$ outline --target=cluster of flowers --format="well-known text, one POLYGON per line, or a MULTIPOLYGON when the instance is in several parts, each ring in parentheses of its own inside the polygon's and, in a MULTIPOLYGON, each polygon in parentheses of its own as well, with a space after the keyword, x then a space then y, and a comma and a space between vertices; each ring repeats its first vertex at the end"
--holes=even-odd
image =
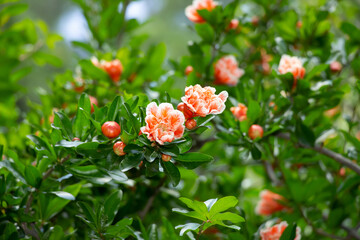
MULTIPOLYGON (((210 114, 221 114, 225 109, 225 103, 228 97, 228 93, 224 91, 217 95, 214 93, 216 92, 215 88, 209 87, 202 87, 199 85, 186 87, 185 92, 185 96, 181 97, 182 102, 178 106, 176 111, 171 103, 162 103, 158 106, 154 101, 147 105, 146 111, 145 126, 141 127, 140 134, 145 134, 149 140, 162 146, 166 142, 171 142, 182 137, 185 130, 185 126, 190 130, 196 128, 196 122, 193 117, 205 117, 210 114)), ((102 125, 102 131, 105 136, 109 138, 115 138, 119 136, 121 132, 120 124, 109 120, 102 125)), ((120 141, 113 144, 114 151, 117 155, 122 156, 126 154, 123 150, 126 145, 120 141)), ((170 160, 169 156, 163 155, 163 160, 170 160)))
MULTIPOLYGON (((210 114, 219 114, 223 112, 225 108, 225 103, 228 97, 228 93, 224 91, 217 95, 215 93, 215 88, 197 85, 186 87, 185 94, 175 110, 171 103, 162 103, 158 105, 154 102, 149 103, 146 110, 145 126, 141 127, 139 134, 145 134, 147 138, 155 144, 162 145, 167 142, 169 143, 182 137, 186 128, 190 130, 194 129, 197 124, 194 117, 205 117, 210 114)), ((235 57, 231 55, 225 55, 216 61, 214 65, 214 83, 220 85, 236 86, 245 72, 241 69, 235 57)), ((260 195, 261 199, 256 208, 256 212, 260 215, 270 215, 279 211, 288 210, 290 209, 282 204, 285 200, 282 196, 265 189, 260 195)), ((305 70, 301 61, 298 57, 294 57, 287 55, 282 55, 277 71, 281 74, 292 73, 294 80, 292 85, 295 90, 298 80, 304 78, 305 70)), ((220 4, 212 0, 194 0, 192 4, 186 8, 185 13, 189 20, 200 25, 206 21, 197 11, 204 10, 212 11, 220 4)), ((117 83, 120 79, 123 69, 121 62, 117 59, 111 61, 99 60, 94 57, 90 59, 94 65, 106 72, 114 83, 117 83)), ((278 240, 287 226, 287 222, 283 221, 274 225, 265 224, 265 228, 260 230, 260 236, 262 240, 278 240)), ((121 132, 121 128, 119 124, 113 121, 107 121, 102 126, 102 133, 107 137, 111 139, 117 138, 121 132)), ((247 119, 247 112, 248 108, 243 104, 239 102, 238 106, 231 107, 230 111, 238 121, 243 121, 247 119)), ((263 135, 263 128, 255 124, 249 128, 248 136, 252 139, 261 138, 263 135)), ((113 146, 114 153, 120 156, 125 155, 124 149, 126 145, 121 141, 117 141, 113 146)), ((264 72, 269 73, 271 68, 268 63, 270 58, 266 53, 262 51, 262 65, 264 72)), ((76 77, 73 86, 75 91, 80 92, 84 92, 84 80, 76 77)), ((232 18, 226 30, 239 30, 239 21, 232 18)), ((338 62, 333 62, 330 66, 331 72, 340 72, 342 65, 338 62)), ((97 105, 97 99, 91 96, 90 97, 92 112, 94 111, 93 104, 97 105)), ((195 70, 191 66, 187 66, 184 73, 188 75, 195 70)), ((300 240, 301 236, 300 231, 297 227, 295 240, 300 240)), ((171 157, 163 154, 162 159, 165 161, 170 161, 171 157)), ((270 103, 274 108, 276 110, 274 103, 270 103)))
POLYGON ((92 57, 91 60, 92 63, 97 67, 104 70, 107 73, 114 83, 117 83, 120 79, 121 75, 123 71, 123 67, 120 61, 121 60, 115 59, 111 61, 107 61, 103 60, 99 61, 96 57, 92 57))
MULTIPOLYGON (((268 190, 263 190, 260 194, 260 198, 261 198, 256 207, 256 213, 260 215, 268 216, 280 211, 288 211, 291 209, 286 206, 282 204, 287 201, 284 197, 268 190)), ((279 223, 272 226, 270 221, 266 223, 264 228, 260 230, 260 234, 261 240, 279 240, 282 234, 288 225, 287 221, 283 221, 279 223)), ((301 240, 301 230, 298 226, 296 229, 296 236, 294 240, 301 240)))

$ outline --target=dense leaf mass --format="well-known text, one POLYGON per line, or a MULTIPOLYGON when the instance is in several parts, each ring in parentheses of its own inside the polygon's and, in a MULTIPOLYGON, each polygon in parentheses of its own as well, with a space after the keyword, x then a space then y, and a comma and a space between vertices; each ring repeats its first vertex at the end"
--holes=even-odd
MULTIPOLYGON (((137 0, 72 0, 82 11, 90 36, 89 41, 71 41, 72 57, 60 58, 59 43, 64 43, 61 35, 50 32, 45 22, 29 17, 27 4, 17 0, 1 0, 0 12, 0 239, 104 239, 173 240, 178 239, 275 240, 360 239, 360 132, 358 103, 360 98, 360 4, 355 1, 293 0, 246 0, 216 1, 210 0, 178 1, 164 1, 182 8, 174 18, 191 37, 186 41, 175 39, 188 49, 175 59, 168 57, 173 48, 164 43, 154 43, 151 21, 142 24, 128 15, 129 7, 137 0), (24 101, 24 81, 36 85, 33 71, 49 82, 47 90, 41 88, 31 94, 37 97, 37 101, 24 101)), ((162 21, 171 21, 169 13, 161 15, 162 21)), ((163 37, 167 34, 167 28, 159 28, 163 37)))

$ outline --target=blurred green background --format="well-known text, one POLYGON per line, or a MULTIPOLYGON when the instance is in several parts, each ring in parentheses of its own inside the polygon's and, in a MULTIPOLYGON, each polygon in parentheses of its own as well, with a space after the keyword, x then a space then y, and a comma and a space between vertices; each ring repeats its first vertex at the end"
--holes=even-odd
MULTIPOLYGON (((49 90, 46 83, 53 80, 54 74, 64 72, 64 69, 74 69, 78 58, 89 58, 87 54, 72 46, 71 41, 79 41, 88 42, 90 38, 90 33, 88 29, 86 21, 80 9, 75 3, 70 0, 25 0, 29 5, 29 10, 24 14, 17 17, 20 18, 26 18, 36 21, 44 21, 48 26, 50 31, 58 34, 64 38, 58 43, 52 53, 62 60, 62 66, 58 67, 47 65, 40 67, 34 65, 33 71, 26 78, 22 79, 20 83, 26 90, 20 98, 17 104, 22 111, 26 111, 26 103, 27 99, 38 102, 39 100, 37 92, 40 87, 49 90)), ((192 0, 140 0, 130 3, 126 17, 129 18, 136 18, 145 25, 136 30, 135 34, 149 34, 149 39, 148 44, 163 42, 167 45, 167 57, 176 59, 182 54, 187 51, 187 42, 197 38, 196 34, 188 26, 190 22, 184 15, 184 9, 191 4, 192 0)), ((315 6, 330 5, 333 13, 337 18, 333 18, 335 24, 342 19, 350 19, 355 25, 360 26, 360 18, 358 10, 360 5, 360 0, 288 0, 289 6, 295 9, 300 13, 305 10, 305 6, 315 6)), ((262 7, 250 0, 242 1, 241 9, 236 10, 239 16, 245 16, 249 22, 253 16, 262 16, 262 7)), ((219 2, 225 4, 229 2, 220 0, 219 2)))

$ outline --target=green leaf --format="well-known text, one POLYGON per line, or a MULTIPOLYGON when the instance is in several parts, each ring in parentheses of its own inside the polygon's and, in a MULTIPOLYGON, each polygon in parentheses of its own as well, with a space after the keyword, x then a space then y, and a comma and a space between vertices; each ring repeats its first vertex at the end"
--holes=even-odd
POLYGON ((22 13, 28 9, 28 4, 22 3, 17 3, 19 4, 13 4, 5 7, 0 11, 0 15, 2 18, 5 14, 6 15, 12 16, 17 15, 22 13))
POLYGON ((115 225, 112 225, 108 227, 106 233, 110 235, 111 236, 118 237, 121 239, 128 239, 129 235, 130 236, 136 237, 134 231, 130 226, 132 223, 133 222, 131 218, 124 218, 116 223, 115 225))
POLYGON ((74 123, 73 128, 74 135, 82 140, 83 140, 87 133, 87 132, 90 128, 90 121, 83 112, 84 111, 90 114, 91 109, 90 102, 89 98, 87 94, 83 93, 80 98, 78 103, 78 107, 77 112, 74 123), (82 112, 80 108, 84 109, 83 110, 82 112))
POLYGON ((15 83, 16 82, 20 80, 21 79, 22 79, 32 71, 32 68, 30 67, 23 67, 25 68, 21 68, 14 72, 12 72, 10 78, 11 82, 15 83))
POLYGON ((289 225, 284 231, 279 240, 294 240, 296 236, 296 229, 297 225, 295 224, 291 225, 289 225))
POLYGON ((255 144, 254 144, 250 150, 251 152, 251 154, 254 160, 258 160, 261 159, 262 154, 260 150, 259 150, 255 144))
POLYGON ((77 205, 81 208, 83 213, 85 216, 85 222, 90 223, 89 225, 92 226, 97 227, 97 223, 96 218, 94 211, 90 206, 90 205, 84 202, 78 202, 77 205))
POLYGON ((113 220, 119 208, 121 202, 122 196, 122 191, 120 190, 118 191, 116 191, 106 198, 105 202, 104 203, 104 213, 107 217, 107 223, 109 223, 110 224, 113 220))
POLYGON ((247 112, 247 116, 251 122, 253 122, 257 120, 257 119, 261 114, 261 108, 258 102, 251 100, 250 99, 247 112))
POLYGON ((341 130, 342 133, 348 142, 349 142, 358 150, 356 151, 360 151, 360 142, 356 137, 352 136, 347 132, 343 130, 341 130))
POLYGON ((178 169, 174 164, 170 162, 166 162, 162 161, 162 165, 164 169, 166 174, 169 176, 172 182, 174 187, 178 185, 180 181, 181 178, 180 173, 178 169))
POLYGON ((121 100, 120 96, 116 96, 116 97, 111 104, 109 109, 108 111, 108 115, 107 120, 110 121, 115 121, 120 108, 121 100))
POLYGON ((179 149, 180 154, 182 154, 190 150, 192 146, 192 139, 190 137, 186 137, 186 141, 182 143, 177 144, 177 146, 179 149))
POLYGON ((312 130, 301 122, 302 121, 298 120, 296 125, 295 134, 301 143, 311 146, 314 146, 315 142, 315 136, 312 130))
POLYGON ((62 191, 52 191, 54 192, 50 192, 56 195, 61 198, 68 200, 75 200, 75 197, 70 193, 62 191))
POLYGON ((54 227, 53 228, 51 234, 49 238, 49 240, 63 240, 65 237, 65 235, 61 226, 57 225, 54 227))
POLYGON ((2 221, 0 224, 0 239, 8 240, 13 239, 19 239, 18 232, 18 231, 16 227, 13 223, 6 221, 2 221))
POLYGON ((93 63, 89 60, 81 60, 79 63, 84 72, 90 76, 91 77, 96 79, 105 80, 105 81, 109 79, 109 77, 104 71, 93 65, 93 63))
POLYGON ((196 168, 197 167, 202 164, 209 162, 213 160, 213 158, 212 156, 201 153, 193 152, 189 152, 191 153, 187 153, 174 157, 175 160, 179 162, 186 167, 190 169, 196 168))
POLYGON ((0 175, 0 197, 1 199, 3 195, 6 191, 6 180, 4 175, 0 175))
POLYGON ((129 143, 131 144, 127 144, 124 149, 124 152, 129 153, 139 153, 143 151, 143 147, 141 147, 135 144, 133 144, 129 143))
POLYGON ((60 67, 62 66, 62 62, 61 59, 53 55, 47 53, 41 52, 35 52, 32 57, 33 57, 34 61, 39 65, 43 65, 47 63, 52 65, 56 67, 60 67))
POLYGON ((199 35, 203 40, 204 42, 208 43, 212 43, 214 41, 215 37, 215 33, 211 26, 207 23, 203 23, 201 24, 197 24, 195 25, 195 29, 199 35))
POLYGON ((25 178, 29 185, 30 185, 36 188, 39 188, 41 183, 42 179, 41 175, 38 169, 35 167, 31 165, 27 165, 25 169, 25 178))
POLYGON ((43 150, 47 151, 54 156, 56 156, 56 155, 53 149, 47 141, 35 135, 27 135, 27 138, 34 142, 36 146, 38 151, 42 151, 43 150))
MULTIPOLYGON (((61 198, 55 198, 51 200, 47 206, 46 211, 44 215, 44 219, 46 220, 49 219, 56 214, 62 210, 71 200, 69 200, 61 198)), ((75 185, 70 185, 64 188, 62 191, 65 192, 69 193, 75 197, 77 196, 80 190, 82 185, 80 184, 73 184, 75 185)))
POLYGON ((234 213, 228 212, 224 212, 226 213, 218 213, 213 216, 212 219, 216 221, 223 221, 225 220, 230 221, 234 223, 244 222, 245 220, 244 218, 234 213))
POLYGON ((143 159, 143 154, 126 154, 124 159, 120 164, 120 170, 124 172, 125 172, 133 168, 138 166, 143 159))
POLYGON ((86 142, 81 144, 76 147, 76 152, 80 153, 78 154, 84 154, 82 155, 88 156, 92 154, 95 154, 97 151, 99 144, 98 142, 86 142))
POLYGON ((82 144, 84 144, 84 142, 76 141, 70 141, 62 140, 58 142, 55 146, 58 147, 70 148, 74 148, 82 144))
POLYGON ((137 118, 133 115, 130 107, 127 103, 124 103, 123 105, 129 117, 129 119, 131 122, 132 126, 134 129, 137 134, 140 130, 140 123, 137 118))
POLYGON ((202 202, 201 202, 194 200, 194 201, 190 199, 182 197, 178 199, 183 202, 185 204, 190 208, 201 214, 206 217, 208 215, 208 211, 206 205, 202 202))
POLYGON ((72 124, 70 120, 64 113, 60 112, 55 112, 54 125, 55 126, 61 129, 64 135, 70 140, 74 139, 73 138, 72 129, 72 124))
POLYGON ((111 178, 117 182, 124 182, 128 180, 128 178, 126 174, 119 170, 114 170, 110 171, 107 171, 108 174, 111 178))
POLYGON ((75 46, 79 47, 89 52, 90 53, 94 53, 94 49, 89 45, 91 44, 87 44, 83 42, 74 41, 70 42, 75 46))
POLYGON ((202 221, 206 221, 207 219, 205 215, 196 211, 192 211, 190 212, 186 210, 174 208, 173 207, 172 211, 183 215, 189 217, 201 220, 202 221))
POLYGON ((214 216, 216 214, 224 211, 228 209, 236 206, 238 202, 237 198, 236 198, 233 196, 228 196, 220 199, 212 206, 209 213, 210 217, 214 216))
POLYGON ((193 230, 191 231, 196 231, 200 226, 200 224, 196 223, 186 223, 188 224, 180 225, 176 226, 175 229, 181 228, 180 235, 181 236, 188 231, 193 230))
POLYGON ((24 171, 23 173, 12 161, 11 163, 8 159, 0 161, 0 169, 3 168, 4 168, 8 169, 11 173, 13 175, 23 183, 25 184, 29 184, 28 183, 25 179, 23 175, 24 175, 24 171))
POLYGON ((165 235, 163 239, 165 239, 178 240, 179 238, 176 233, 175 234, 174 228, 170 221, 168 220, 166 219, 168 218, 162 217, 162 221, 163 225, 164 226, 166 231, 165 230, 165 235))
POLYGON ((305 80, 307 81, 310 80, 315 76, 326 70, 329 66, 328 64, 318 64, 320 65, 316 65, 312 70, 307 73, 306 72, 306 76, 305 80))
POLYGON ((189 152, 191 153, 187 153, 179 155, 175 158, 175 159, 181 162, 209 162, 213 160, 213 158, 212 156, 201 153, 195 152, 189 152))
POLYGON ((354 25, 348 22, 343 22, 341 25, 340 29, 345 33, 349 35, 354 41, 360 42, 360 29, 359 29, 354 25))

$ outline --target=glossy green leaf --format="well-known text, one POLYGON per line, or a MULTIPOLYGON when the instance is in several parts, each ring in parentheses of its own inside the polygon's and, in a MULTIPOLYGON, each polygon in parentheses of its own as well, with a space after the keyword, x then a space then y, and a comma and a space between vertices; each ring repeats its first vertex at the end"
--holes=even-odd
POLYGON ((36 188, 39 188, 41 183, 42 179, 41 175, 38 169, 33 166, 29 165, 30 166, 26 166, 25 171, 25 178, 29 185, 30 185, 36 188))
POLYGON ((180 173, 177 167, 171 162, 166 162, 162 161, 162 165, 164 169, 166 174, 170 177, 171 181, 172 182, 174 187, 178 185, 180 181, 181 178, 180 173))

